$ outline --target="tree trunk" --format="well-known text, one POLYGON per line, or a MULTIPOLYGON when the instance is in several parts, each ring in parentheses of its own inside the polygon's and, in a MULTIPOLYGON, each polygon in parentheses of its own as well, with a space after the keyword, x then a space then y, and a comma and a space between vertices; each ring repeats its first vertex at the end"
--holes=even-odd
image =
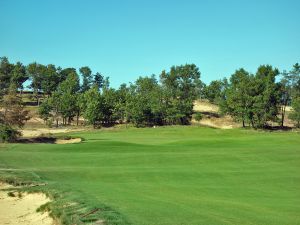
POLYGON ((77 114, 76 123, 78 127, 79 124, 79 116, 80 112, 78 110, 77 114))
POLYGON ((281 127, 284 127, 284 123, 286 108, 287 102, 287 100, 282 108, 282 114, 281 123, 281 127))
POLYGON ((254 122, 252 118, 251 121, 252 128, 254 128, 254 122))
POLYGON ((245 128, 245 120, 243 118, 242 125, 243 123, 243 128, 245 128))

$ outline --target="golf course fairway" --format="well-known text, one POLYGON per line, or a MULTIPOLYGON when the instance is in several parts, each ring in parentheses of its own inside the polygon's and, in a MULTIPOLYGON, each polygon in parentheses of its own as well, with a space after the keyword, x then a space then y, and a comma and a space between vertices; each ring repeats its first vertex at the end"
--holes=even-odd
POLYGON ((64 216, 77 215, 80 221, 87 223, 111 224, 156 225, 221 225, 225 224, 272 225, 300 225, 300 134, 295 132, 270 132, 236 129, 224 130, 193 126, 187 127, 175 126, 171 127, 145 128, 125 128, 89 131, 69 134, 75 137, 82 137, 84 141, 80 143, 60 145, 56 144, 0 144, 0 177, 14 176, 26 180, 30 179, 47 185, 35 188, 62 196, 58 201, 75 202, 77 207, 69 207, 64 216), (83 209, 90 210, 97 209, 97 212, 84 216, 79 211, 83 209))

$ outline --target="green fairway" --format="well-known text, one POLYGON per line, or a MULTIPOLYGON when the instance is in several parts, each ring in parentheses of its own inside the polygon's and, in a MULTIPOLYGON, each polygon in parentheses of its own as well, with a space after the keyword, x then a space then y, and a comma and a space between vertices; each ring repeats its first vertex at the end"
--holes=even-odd
MULTIPOLYGON (((137 129, 133 128, 92 131, 74 134, 85 139, 84 143, 63 145, 45 144, 9 144, 0 146, 0 168, 5 169, 14 169, 21 174, 31 176, 40 181, 48 183, 47 188, 63 193, 71 200, 80 202, 90 208, 100 208, 104 206, 117 213, 109 217, 107 212, 102 212, 108 223, 121 224, 148 225, 207 225, 222 224, 293 225, 300 224, 300 134, 291 132, 265 132, 246 130, 223 130, 193 127, 168 127, 137 129)), ((101 210, 97 215, 101 216, 101 210)))

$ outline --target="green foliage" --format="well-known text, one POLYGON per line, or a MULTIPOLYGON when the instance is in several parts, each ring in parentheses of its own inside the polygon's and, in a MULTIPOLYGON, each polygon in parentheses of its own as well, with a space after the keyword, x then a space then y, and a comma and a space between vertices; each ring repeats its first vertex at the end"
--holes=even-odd
POLYGON ((159 91, 159 87, 156 78, 153 76, 149 77, 141 77, 136 81, 134 85, 131 85, 126 105, 126 111, 128 118, 128 120, 134 124, 139 127, 144 126, 149 126, 154 125, 155 121, 154 122, 155 117, 154 112, 155 108, 159 102, 156 95, 159 91))
POLYGON ((82 86, 75 68, 61 68, 51 64, 47 65, 32 63, 26 67, 19 62, 11 64, 6 57, 2 57, 0 63, 0 101, 8 92, 9 86, 14 85, 17 90, 21 90, 25 81, 30 78, 30 84, 39 105, 40 99, 44 99, 39 111, 42 118, 49 123, 55 120, 58 127, 59 120, 63 119, 63 124, 70 124, 76 118, 78 126, 81 115, 89 124, 109 126, 116 123, 131 122, 136 126, 171 125, 177 124, 188 125, 192 118, 194 101, 199 98, 206 98, 211 102, 219 105, 222 113, 231 115, 237 121, 242 122, 243 126, 250 124, 256 128, 263 128, 269 126, 270 122, 280 122, 283 127, 286 108, 296 98, 300 96, 300 66, 297 62, 291 71, 281 73, 282 79, 276 83, 276 78, 279 74, 278 70, 269 65, 260 66, 255 74, 251 74, 243 69, 237 70, 231 77, 229 81, 227 79, 212 81, 207 87, 200 79, 200 72, 196 65, 190 64, 171 67, 169 71, 162 71, 158 81, 154 75, 150 77, 141 77, 128 87, 122 84, 118 89, 110 88, 109 78, 97 73, 93 76, 91 69, 86 66, 79 68, 82 80, 82 86))
POLYGON ((252 111, 250 116, 250 120, 258 127, 262 128, 266 125, 268 121, 277 121, 278 110, 278 106, 280 102, 279 97, 279 91, 276 84, 275 79, 279 72, 277 69, 273 69, 269 64, 265 66, 260 66, 257 71, 253 84, 254 91, 254 95, 252 95, 253 101, 254 101, 252 111))
POLYGON ((293 69, 289 72, 289 77, 290 77, 292 89, 291 93, 292 97, 300 97, 300 65, 299 63, 295 63, 297 64, 293 65, 293 69))
MULTIPOLYGON (((35 62, 30 64, 27 67, 27 72, 31 80, 31 82, 30 86, 36 94, 41 91, 42 91, 43 76, 45 72, 46 68, 44 65, 39 64, 35 62)), ((45 85, 45 82, 44 83, 45 85)))
POLYGON ((79 109, 79 101, 78 99, 80 94, 79 93, 80 88, 79 83, 79 78, 77 74, 73 72, 71 72, 64 81, 59 84, 56 91, 52 93, 51 97, 48 98, 40 105, 39 110, 40 117, 47 121, 51 116, 53 121, 55 119, 58 126, 58 119, 59 117, 63 118, 63 123, 65 124, 71 122, 73 118, 76 114, 79 109))
POLYGON ((44 121, 48 121, 48 119, 52 116, 51 112, 53 109, 52 105, 51 104, 51 100, 49 99, 47 99, 39 106, 38 111, 38 112, 40 116, 44 121))
POLYGON ((85 109, 83 113, 84 118, 86 118, 90 124, 91 124, 95 127, 100 124, 104 117, 104 116, 100 110, 104 104, 104 100, 100 94, 97 87, 93 87, 84 93, 85 109))
POLYGON ((67 77, 71 74, 77 74, 76 69, 74 68, 67 68, 63 69, 59 67, 57 69, 58 74, 59 72, 60 82, 61 82, 67 79, 67 77))
POLYGON ((14 66, 9 62, 7 57, 1 57, 0 60, 0 97, 4 95, 7 92, 10 85, 11 74, 13 70, 14 66))
POLYGON ((0 142, 12 142, 16 140, 17 140, 17 138, 22 134, 16 130, 9 125, 2 123, 0 123, 0 142))
POLYGON ((220 102, 220 106, 222 112, 228 113, 235 118, 235 120, 243 122, 243 126, 245 126, 245 122, 249 122, 248 118, 250 114, 250 110, 252 102, 251 93, 251 83, 255 78, 243 69, 239 69, 231 76, 230 80, 230 84, 225 92, 226 100, 220 102))
POLYGON ((104 84, 105 81, 103 76, 99 73, 97 72, 94 76, 94 85, 96 85, 100 91, 101 88, 103 88, 104 84))
POLYGON ((289 115, 289 118, 295 122, 297 127, 300 128, 300 96, 295 98, 294 98, 292 102, 292 106, 293 110, 292 111, 289 115))
POLYGON ((197 122, 201 121, 203 117, 201 113, 199 112, 198 112, 194 114, 194 118, 197 122))
POLYGON ((220 103, 224 98, 224 93, 228 85, 228 82, 226 78, 222 79, 224 80, 218 80, 212 81, 209 85, 204 88, 204 98, 208 99, 211 103, 220 104, 220 103))
POLYGON ((243 69, 238 70, 231 76, 230 81, 223 100, 220 105, 222 111, 231 115, 238 121, 242 121, 244 127, 246 123, 251 123, 252 127, 262 128, 266 126, 269 121, 277 121, 278 110, 280 103, 280 87, 276 84, 275 79, 279 72, 277 69, 273 69, 272 66, 267 65, 265 66, 260 66, 257 71, 256 75, 252 75, 243 69))
POLYGON ((199 89, 201 88, 200 73, 198 69, 195 64, 185 64, 187 65, 175 66, 171 67, 170 72, 163 71, 160 76, 161 81, 163 90, 163 95, 164 97, 163 102, 165 106, 166 112, 165 118, 166 124, 180 124, 184 125, 189 124, 192 117, 193 111, 193 103, 199 95, 199 89))
POLYGON ((51 93, 55 91, 58 85, 61 81, 59 74, 55 66, 55 65, 50 64, 46 66, 43 66, 43 73, 42 71, 43 76, 41 80, 41 90, 42 90, 44 94, 51 95, 51 93))
POLYGON ((82 75, 83 81, 81 89, 82 92, 84 92, 90 89, 91 88, 92 80, 92 72, 90 68, 86 66, 85 67, 81 67, 79 70, 81 75, 82 75))
POLYGON ((12 73, 11 75, 10 82, 11 84, 15 84, 18 89, 23 89, 23 83, 29 78, 27 74, 26 73, 26 68, 22 63, 18 62, 14 65, 14 67, 11 73, 12 73))

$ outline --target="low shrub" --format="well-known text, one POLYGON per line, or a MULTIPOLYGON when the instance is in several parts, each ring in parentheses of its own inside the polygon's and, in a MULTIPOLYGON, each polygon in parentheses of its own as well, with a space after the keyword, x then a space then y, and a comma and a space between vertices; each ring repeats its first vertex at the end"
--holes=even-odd
POLYGON ((14 142, 21 134, 21 133, 10 126, 5 124, 0 124, 0 142, 14 142))
POLYGON ((202 121, 202 114, 200 112, 196 112, 198 113, 195 113, 194 118, 198 123, 201 119, 202 121))

